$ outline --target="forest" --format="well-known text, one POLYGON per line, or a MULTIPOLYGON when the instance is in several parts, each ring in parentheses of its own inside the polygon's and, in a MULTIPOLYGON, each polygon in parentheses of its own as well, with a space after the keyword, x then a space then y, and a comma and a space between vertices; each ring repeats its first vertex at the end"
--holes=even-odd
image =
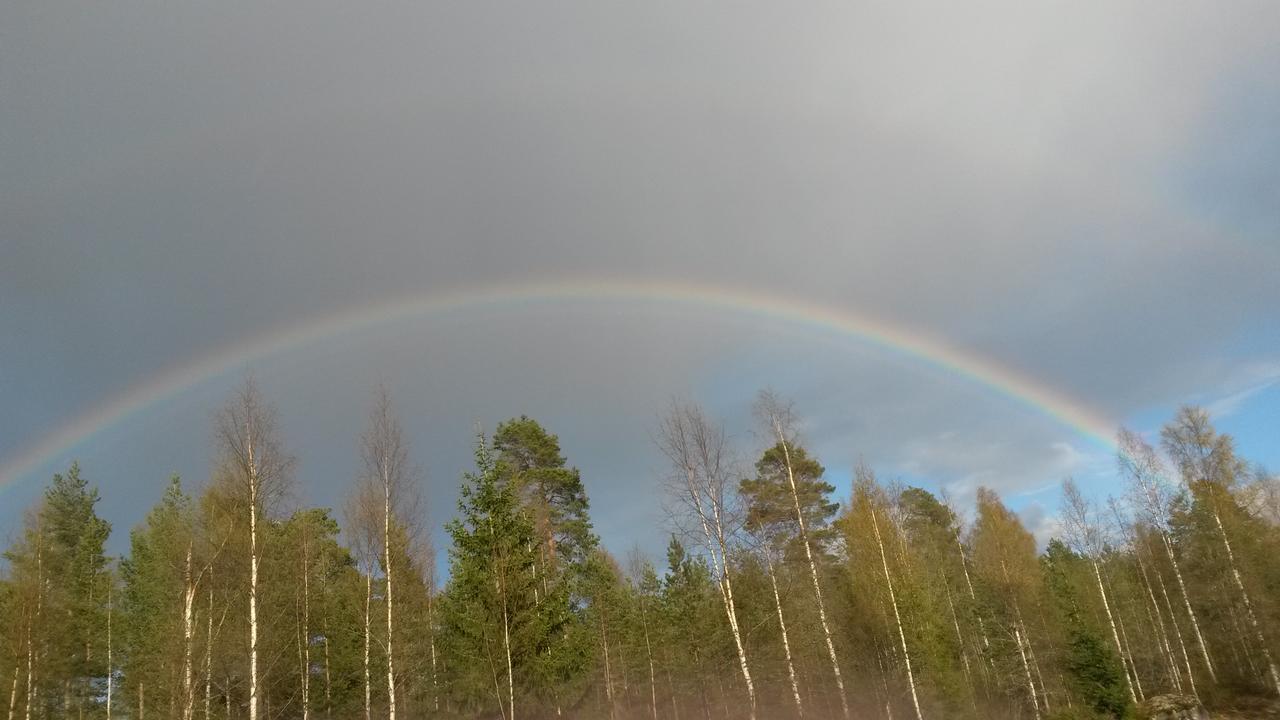
POLYGON ((703 720, 783 718, 1123 718, 1153 712, 1153 702, 1199 704, 1215 712, 1268 706, 1280 691, 1280 479, 1238 455, 1231 437, 1217 432, 1205 410, 1184 406, 1152 437, 1120 430, 1112 496, 1098 497, 1063 479, 1060 533, 1043 547, 995 492, 979 488, 973 507, 857 469, 848 497, 837 497, 821 462, 802 441, 803 419, 784 398, 762 391, 755 405, 759 447, 739 443, 697 404, 675 400, 653 426, 654 453, 668 470, 652 480, 667 500, 670 540, 664 557, 609 554, 593 526, 586 480, 563 454, 553 431, 522 415, 475 434, 473 469, 461 477, 456 513, 447 526, 447 568, 437 568, 419 464, 388 391, 376 392, 359 446, 364 467, 342 508, 294 507, 296 470, 270 401, 248 380, 215 416, 216 464, 197 484, 174 476, 143 522, 129 530, 128 554, 110 558, 105 548, 112 526, 98 515, 91 468, 72 467, 54 477, 7 549, 0 591, 0 710, 11 720, 62 718, 303 718, 577 718, 703 720))

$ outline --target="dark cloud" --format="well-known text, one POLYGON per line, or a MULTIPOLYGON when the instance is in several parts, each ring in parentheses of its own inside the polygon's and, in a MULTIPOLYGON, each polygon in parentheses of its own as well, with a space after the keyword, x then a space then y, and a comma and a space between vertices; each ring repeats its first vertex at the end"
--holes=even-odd
MULTIPOLYGON (((1178 7, 983 4, 952 9, 822 3, 808 6, 573 3, 506 5, 479 3, 361 5, 15 4, 0 10, 0 244, 0 458, 11 457, 87 407, 160 371, 264 331, 399 293, 515 281, 626 276, 765 289, 905 323, 1018 369, 1121 420, 1144 407, 1236 387, 1246 369, 1274 361, 1277 341, 1240 343, 1273 321, 1280 296, 1275 186, 1273 122, 1280 87, 1263 69, 1279 62, 1280 13, 1272 3, 1178 7)), ((423 424, 425 465, 448 452, 434 483, 453 484, 470 424, 524 412, 547 418, 593 479, 603 526, 648 524, 643 482, 657 461, 644 433, 669 392, 699 393, 730 418, 743 413, 755 387, 771 383, 796 396, 830 465, 846 469, 862 455, 891 472, 1018 491, 1090 461, 1099 452, 1061 427, 910 363, 773 326, 747 332, 739 318, 666 316, 652 308, 606 316, 586 309, 566 317, 463 318, 405 337, 371 334, 362 349, 316 348, 288 359, 276 392, 299 420, 297 444, 325 459, 314 465, 320 496, 337 498, 359 414, 351 410, 379 372, 393 376, 423 424), (304 409, 329 392, 344 421, 304 409), (326 352, 344 361, 325 372, 326 352)), ((205 446, 205 420, 182 405, 187 449, 205 446)), ((157 418, 138 417, 120 447, 156 431, 157 418)), ((136 477, 147 463, 92 447, 136 477)))

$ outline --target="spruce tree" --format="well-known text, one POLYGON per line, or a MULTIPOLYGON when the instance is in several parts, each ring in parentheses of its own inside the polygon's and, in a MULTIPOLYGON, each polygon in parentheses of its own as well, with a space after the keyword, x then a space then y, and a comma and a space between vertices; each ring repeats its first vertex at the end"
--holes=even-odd
POLYGON ((1106 717, 1123 718, 1131 714, 1133 709, 1128 692, 1123 668, 1100 628, 1083 612, 1081 598, 1086 595, 1081 586, 1088 587, 1088 560, 1071 551, 1064 543, 1055 539, 1050 542, 1043 560, 1047 587, 1063 625, 1068 650, 1064 665, 1076 695, 1095 712, 1106 717))
POLYGON ((534 573, 537 560, 534 527, 529 517, 521 509, 514 484, 501 482, 509 471, 494 456, 482 434, 475 444, 476 471, 465 475, 458 502, 459 516, 446 526, 453 543, 450 552, 450 580, 441 601, 441 621, 449 640, 449 679, 454 695, 465 708, 476 710, 497 707, 506 720, 517 720, 519 704, 531 696, 547 699, 543 691, 556 684, 563 659, 546 653, 552 640, 559 637, 568 618, 567 596, 562 584, 544 586, 534 573))

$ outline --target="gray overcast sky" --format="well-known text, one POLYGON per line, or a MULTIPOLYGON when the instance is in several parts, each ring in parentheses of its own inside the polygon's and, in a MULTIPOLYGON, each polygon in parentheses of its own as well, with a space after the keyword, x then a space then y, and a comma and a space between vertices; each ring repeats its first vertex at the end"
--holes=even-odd
MULTIPOLYGON (((394 296, 504 283, 625 279, 757 289, 901 323, 1019 371, 1115 420, 1150 430, 1180 401, 1209 402, 1252 455, 1279 465, 1280 354, 1280 6, 1274 3, 975 3, 945 8, 893 3, 591 3, 9 3, 0 8, 0 466, 114 395, 248 338, 394 296)), ((1101 488, 1112 471, 1106 450, 998 395, 890 353, 778 323, 718 311, 588 305, 472 311, 334 338, 224 373, 53 456, 27 477, 1 478, 0 525, 10 533, 50 473, 79 457, 122 541, 173 471, 199 484, 209 473, 210 413, 247 368, 279 404, 287 442, 300 459, 299 501, 338 506, 356 467, 355 443, 374 382, 391 384, 428 480, 434 524, 448 518, 473 428, 526 412, 559 433, 570 460, 583 469, 600 531, 614 550, 660 542, 659 457, 648 437, 656 414, 671 394, 693 395, 727 419, 746 461, 759 449, 746 412, 755 390, 769 384, 798 401, 807 437, 842 488, 859 456, 886 475, 966 494, 991 483, 1047 530, 1057 493, 1043 490, 1070 472, 1101 488)))

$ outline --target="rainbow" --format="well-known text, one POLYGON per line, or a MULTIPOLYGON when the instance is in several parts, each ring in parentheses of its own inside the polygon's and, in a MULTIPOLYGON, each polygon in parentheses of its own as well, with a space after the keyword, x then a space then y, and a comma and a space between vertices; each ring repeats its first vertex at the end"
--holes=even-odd
POLYGON ((267 331, 188 364, 176 366, 84 412, 0 466, 0 488, 15 484, 43 465, 59 459, 99 433, 233 369, 344 334, 410 320, 483 309, 559 303, 618 302, 694 307, 747 315, 759 319, 794 325, 851 339, 907 357, 977 385, 1054 420, 1109 449, 1114 449, 1114 423, 1086 406, 1025 375, 936 338, 856 312, 761 292, 706 285, 621 280, 613 281, 538 283, 481 286, 457 291, 410 294, 267 331))

